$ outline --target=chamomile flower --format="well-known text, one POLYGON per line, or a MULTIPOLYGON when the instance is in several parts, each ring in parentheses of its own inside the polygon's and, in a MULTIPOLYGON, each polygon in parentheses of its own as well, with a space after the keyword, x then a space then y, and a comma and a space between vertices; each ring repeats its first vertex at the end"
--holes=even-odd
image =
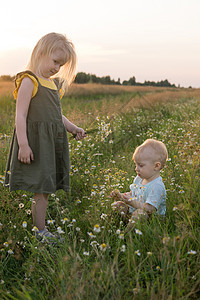
POLYGON ((139 229, 135 229, 136 234, 141 235, 142 235, 142 233, 139 229))
POLYGON ((87 232, 87 234, 88 234, 90 238, 95 238, 96 236, 91 232, 87 232))
POLYGON ((123 245, 121 247, 121 252, 125 252, 126 251, 126 247, 127 246, 123 245))
POLYGON ((53 225, 55 222, 55 220, 47 220, 47 224, 53 225))
POLYGON ((93 247, 94 247, 98 245, 99 245, 97 241, 93 241, 89 244, 93 247))
POLYGON ((27 222, 25 221, 23 221, 22 226, 23 228, 27 228, 27 222))
POLYGON ((102 213, 101 215, 101 219, 105 220, 105 219, 107 216, 107 214, 102 213))
POLYGON ((120 239, 124 239, 124 234, 122 233, 120 233, 119 236, 120 239))
POLYGON ((64 223, 69 222, 69 219, 65 217, 64 219, 61 219, 62 224, 66 224, 64 223))
POLYGON ((195 250, 191 250, 187 252, 189 255, 195 255, 197 252, 195 250))
POLYGON ((101 230, 100 226, 97 224, 95 225, 94 226, 93 231, 97 233, 99 233, 101 230))
POLYGON ((35 225, 32 229, 33 232, 37 232, 38 230, 38 229, 35 225))
POLYGON ((10 249, 6 252, 9 254, 14 254, 14 253, 12 249, 10 249))
POLYGON ((141 254, 139 250, 136 250, 135 253, 136 255, 141 256, 141 254))
POLYGON ((60 226, 58 227, 57 228, 57 232, 60 234, 65 233, 60 226))
POLYGON ((89 256, 89 252, 85 251, 84 250, 83 255, 88 256, 89 256))
POLYGON ((107 247, 108 246, 104 243, 102 243, 99 247, 101 251, 104 251, 102 252, 106 251, 107 247))
POLYGON ((3 245, 6 247, 8 247, 8 242, 4 242, 3 245))
POLYGON ((173 212, 174 211, 178 210, 178 207, 174 206, 173 208, 173 212))

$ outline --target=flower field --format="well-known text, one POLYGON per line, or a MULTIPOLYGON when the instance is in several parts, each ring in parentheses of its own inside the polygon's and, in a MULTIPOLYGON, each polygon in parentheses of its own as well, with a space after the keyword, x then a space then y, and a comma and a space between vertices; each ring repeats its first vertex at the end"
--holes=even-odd
POLYGON ((3 185, 8 150, 14 124, 15 102, 10 95, 1 96, 0 101, 0 248, 0 289, 1 299, 154 299, 200 299, 200 253, 199 248, 200 226, 200 117, 200 90, 186 89, 143 88, 139 87, 127 90, 120 90, 110 93, 108 89, 100 90, 96 94, 84 86, 84 92, 72 93, 62 99, 63 112, 72 122, 86 129, 88 133, 87 138, 78 142, 69 135, 71 170, 70 168, 71 191, 67 196, 62 190, 50 195, 46 225, 52 233, 58 232, 63 238, 63 242, 53 246, 40 242, 35 238, 32 223, 31 210, 32 194, 25 191, 10 192, 3 185), (166 217, 153 216, 150 220, 136 221, 131 233, 125 233, 126 225, 111 207, 112 201, 108 196, 113 189, 118 189, 122 192, 128 191, 131 183, 136 175, 132 155, 135 148, 147 138, 153 138, 163 141, 167 146, 169 157, 167 164, 161 173, 167 190, 167 210, 166 217))

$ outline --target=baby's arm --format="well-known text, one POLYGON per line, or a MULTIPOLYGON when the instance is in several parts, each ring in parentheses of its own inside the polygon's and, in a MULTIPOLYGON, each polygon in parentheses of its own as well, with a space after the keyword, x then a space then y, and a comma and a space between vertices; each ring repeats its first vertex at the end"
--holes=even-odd
POLYGON ((79 140, 85 137, 86 135, 85 130, 81 128, 76 126, 76 125, 71 122, 63 115, 62 117, 64 125, 67 131, 71 133, 76 135, 76 140, 79 140))
POLYGON ((121 200, 125 202, 127 202, 124 200, 127 200, 131 198, 131 192, 121 193, 117 190, 115 190, 111 192, 109 196, 110 198, 114 198, 113 199, 118 201, 121 200))
POLYGON ((136 209, 133 213, 132 215, 136 217, 137 218, 139 218, 141 214, 145 215, 149 215, 148 216, 152 214, 152 213, 156 211, 156 208, 152 205, 147 203, 143 203, 134 199, 129 198, 131 199, 126 199, 124 202, 129 205, 136 209))
POLYGON ((18 160, 19 160, 23 163, 25 163, 30 164, 32 159, 34 159, 32 150, 31 149, 28 142, 26 125, 26 121, 29 107, 33 91, 34 85, 31 79, 27 77, 25 77, 22 81, 18 91, 16 106, 16 131, 19 148, 18 156, 18 160))

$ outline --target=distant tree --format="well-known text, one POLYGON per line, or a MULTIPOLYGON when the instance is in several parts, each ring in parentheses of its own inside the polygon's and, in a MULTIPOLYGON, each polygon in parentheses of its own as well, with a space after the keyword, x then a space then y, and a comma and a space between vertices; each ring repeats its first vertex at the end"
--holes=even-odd
POLYGON ((129 85, 135 85, 136 81, 136 78, 134 76, 130 78, 128 82, 129 82, 129 85))
POLYGON ((128 81, 126 80, 125 79, 122 83, 122 85, 128 85, 128 81))
POLYGON ((1 75, 0 77, 0 81, 13 81, 14 80, 14 76, 6 75, 1 75))
POLYGON ((90 80, 90 75, 83 72, 81 72, 77 73, 77 74, 74 81, 76 83, 88 83, 90 80))

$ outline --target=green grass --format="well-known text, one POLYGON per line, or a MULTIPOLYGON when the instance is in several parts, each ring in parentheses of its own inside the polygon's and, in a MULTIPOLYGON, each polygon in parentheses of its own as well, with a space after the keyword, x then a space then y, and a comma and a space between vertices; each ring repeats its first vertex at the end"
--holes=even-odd
POLYGON ((61 191, 50 197, 47 215, 47 220, 56 220, 52 225, 48 225, 53 233, 59 225, 64 232, 65 242, 57 247, 41 244, 33 237, 30 211, 32 194, 22 191, 11 193, 2 185, 8 150, 14 122, 14 102, 9 99, 0 100, 0 138, 1 148, 0 167, 2 176, 0 186, 0 246, 1 250, 0 285, 1 299, 199 299, 200 285, 199 250, 200 172, 199 166, 200 158, 200 125, 199 121, 200 103, 197 98, 181 99, 173 103, 154 106, 150 109, 133 109, 124 114, 120 109, 130 100, 130 94, 63 98, 63 110, 67 116, 73 115, 77 125, 87 128, 99 128, 98 133, 92 134, 79 143, 70 138, 71 180, 71 193, 67 195, 61 191), (148 138, 155 138, 164 142, 168 148, 169 160, 162 173, 167 191, 167 211, 165 219, 154 215, 150 220, 135 223, 133 232, 124 236, 117 233, 118 228, 123 235, 126 226, 111 209, 111 200, 107 197, 112 189, 116 188, 126 192, 135 175, 132 154, 136 146, 148 138), (97 223, 101 230, 98 234, 93 229, 97 223), (27 228, 23 228, 22 223, 27 221, 27 228), (142 234, 137 234, 135 229, 141 230, 142 234), (93 233, 93 238, 87 233, 93 233), (7 253, 12 250, 12 254, 7 253))

